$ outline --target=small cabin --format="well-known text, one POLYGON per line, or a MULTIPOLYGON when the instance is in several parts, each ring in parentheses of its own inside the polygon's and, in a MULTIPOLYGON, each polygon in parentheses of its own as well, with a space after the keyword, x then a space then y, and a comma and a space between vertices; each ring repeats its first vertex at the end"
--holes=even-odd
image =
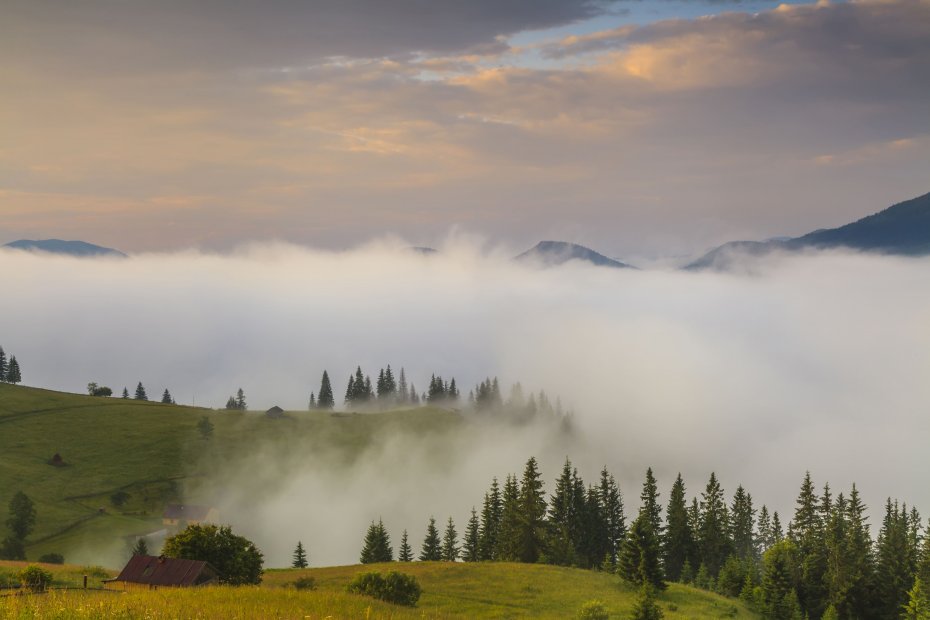
POLYGON ((284 410, 278 406, 274 406, 266 411, 265 415, 269 418, 275 419, 283 417, 284 413, 284 410))
POLYGON ((219 511, 214 507, 199 505, 169 504, 166 508, 163 514, 163 524, 170 527, 177 528, 182 528, 191 524, 214 523, 219 522, 219 511))
POLYGON ((104 588, 111 590, 156 589, 160 587, 194 587, 214 584, 218 582, 219 573, 208 562, 202 561, 142 555, 133 555, 116 578, 104 581, 104 588))

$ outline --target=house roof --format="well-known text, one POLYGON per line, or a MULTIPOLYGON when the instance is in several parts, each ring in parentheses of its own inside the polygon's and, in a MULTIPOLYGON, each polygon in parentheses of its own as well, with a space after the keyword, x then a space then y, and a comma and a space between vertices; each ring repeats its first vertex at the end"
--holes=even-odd
POLYGON ((269 415, 278 416, 284 413, 283 409, 276 405, 266 411, 266 415, 269 415))
POLYGON ((119 575, 112 581, 119 581, 159 586, 192 586, 212 580, 217 576, 217 572, 209 563, 202 561, 141 555, 133 555, 119 575))
POLYGON ((169 504, 166 508, 163 514, 163 518, 170 519, 190 520, 197 521, 202 521, 206 519, 211 509, 209 506, 195 505, 169 504))

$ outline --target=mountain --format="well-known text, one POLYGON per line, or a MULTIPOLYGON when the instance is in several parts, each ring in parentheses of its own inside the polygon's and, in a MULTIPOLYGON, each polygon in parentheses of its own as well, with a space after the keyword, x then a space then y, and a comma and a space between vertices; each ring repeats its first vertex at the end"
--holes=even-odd
POLYGON ((761 256, 776 250, 791 251, 810 249, 848 248, 855 250, 888 254, 917 256, 930 254, 930 193, 894 205, 874 214, 837 228, 817 230, 796 238, 782 238, 763 241, 738 241, 726 243, 712 250, 684 267, 689 270, 701 270, 706 269, 727 270, 737 258, 747 256, 761 256))
POLYGON ((514 260, 534 262, 547 267, 560 265, 572 260, 578 260, 598 266, 604 266, 616 268, 636 268, 629 265, 607 257, 589 248, 573 243, 558 241, 541 241, 537 245, 514 258, 514 260))
POLYGON ((114 249, 95 245, 82 241, 67 241, 56 239, 46 240, 19 240, 8 243, 2 247, 31 251, 43 252, 81 257, 111 256, 126 257, 126 254, 114 249))

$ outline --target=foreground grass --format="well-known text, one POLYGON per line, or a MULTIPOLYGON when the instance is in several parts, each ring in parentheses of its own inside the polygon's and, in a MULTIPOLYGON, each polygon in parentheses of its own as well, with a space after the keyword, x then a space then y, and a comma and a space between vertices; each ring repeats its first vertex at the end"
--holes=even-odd
MULTIPOLYGON (((603 601, 614 619, 628 616, 636 595, 613 575, 551 566, 497 563, 416 563, 268 571, 261 587, 186 589, 166 589, 125 593, 64 591, 41 595, 0 598, 0 619, 52 618, 57 619, 128 618, 173 619, 284 618, 304 619, 347 618, 419 619, 424 618, 573 618, 583 603, 594 598, 603 601), (424 591, 417 608, 398 607, 345 592, 345 586, 356 573, 368 570, 399 570, 416 576, 424 591), (298 577, 311 576, 316 580, 316 590, 297 591, 290 586, 298 577)), ((675 583, 660 596, 659 603, 668 619, 757 618, 739 602, 675 583)), ((70 569, 58 567, 62 575, 70 569)))

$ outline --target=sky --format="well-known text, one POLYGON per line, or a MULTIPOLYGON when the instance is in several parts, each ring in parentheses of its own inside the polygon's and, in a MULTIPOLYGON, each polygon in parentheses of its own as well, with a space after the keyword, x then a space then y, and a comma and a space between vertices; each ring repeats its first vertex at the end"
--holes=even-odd
POLYGON ((6 0, 0 32, 0 241, 28 238, 82 239, 130 252, 198 249, 226 251, 254 241, 278 241, 341 250, 393 233, 416 245, 438 245, 453 231, 463 231, 520 248, 551 238, 580 242, 624 260, 691 255, 727 240, 791 235, 842 224, 927 191, 930 137, 930 0, 886 0, 778 4, 762 0, 474 0, 414 0, 220 1, 6 0))

